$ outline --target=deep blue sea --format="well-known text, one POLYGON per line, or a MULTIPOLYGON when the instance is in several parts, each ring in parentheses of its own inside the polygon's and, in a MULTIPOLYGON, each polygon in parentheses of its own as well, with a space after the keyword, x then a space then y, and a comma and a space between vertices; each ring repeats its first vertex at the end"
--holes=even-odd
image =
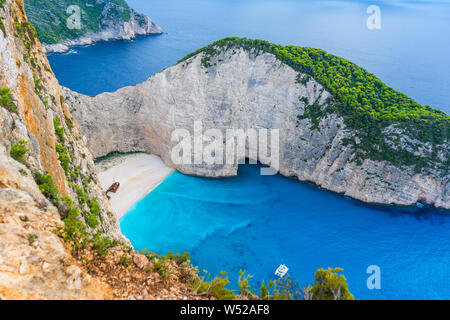
POLYGON ((427 104, 450 113, 450 0, 355 0, 351 1, 321 0, 128 0, 131 6, 153 18, 167 33, 159 36, 142 37, 132 42, 125 41, 101 43, 85 48, 75 48, 76 54, 50 56, 49 60, 61 84, 82 93, 93 95, 106 91, 114 91, 124 86, 136 84, 172 65, 187 54, 226 36, 235 36, 264 39, 278 44, 317 47, 350 60, 374 73, 386 83, 412 97, 422 104, 427 104), (368 5, 377 4, 381 10, 381 30, 368 30, 365 22, 369 16, 366 12, 368 5))
MULTIPOLYGON (((170 251, 190 251, 194 264, 216 275, 222 270, 228 271, 235 288, 239 269, 244 269, 254 276, 254 283, 272 278, 275 269, 282 263, 286 264, 301 286, 312 283, 315 270, 321 267, 343 267, 352 293, 359 299, 450 299, 450 217, 447 212, 429 209, 370 206, 281 176, 260 176, 258 166, 240 166, 239 177, 217 180, 188 177, 176 172, 131 210, 121 221, 122 230, 138 250, 145 248, 163 253, 170 251), (381 290, 368 290, 366 268, 377 264, 381 269, 381 290)), ((275 43, 317 47, 353 61, 374 73, 389 85, 422 102, 450 113, 450 1, 407 1, 401 0, 381 1, 231 0, 129 0, 130 5, 151 17, 165 30, 166 34, 139 38, 134 41, 117 41, 76 49, 70 54, 49 56, 50 63, 61 84, 79 92, 92 95, 145 81, 150 76, 175 63, 186 54, 223 37, 236 36, 265 39, 275 43), (366 29, 367 8, 370 3, 381 7, 382 30, 366 29)))

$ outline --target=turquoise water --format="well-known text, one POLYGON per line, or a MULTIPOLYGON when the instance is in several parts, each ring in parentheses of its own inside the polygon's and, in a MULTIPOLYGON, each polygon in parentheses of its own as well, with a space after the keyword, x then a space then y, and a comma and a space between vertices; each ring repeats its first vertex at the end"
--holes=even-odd
MULTIPOLYGON (((393 207, 373 207, 278 176, 272 177, 259 176, 257 167, 242 166, 237 178, 213 180, 184 176, 176 172, 124 217, 121 223, 124 232, 138 249, 147 248, 165 253, 169 251, 189 251, 195 264, 217 275, 221 269, 229 271, 234 284, 239 268, 248 270, 257 282, 270 278, 278 265, 285 262, 301 284, 312 283, 314 270, 321 267, 336 266, 343 267, 353 293, 360 299, 385 298, 450 299, 450 218, 437 210, 393 207), (382 291, 369 291, 366 286, 366 268, 370 265, 380 265, 382 274, 382 291)), ((372 32, 366 28, 366 7, 374 1, 238 0, 128 0, 134 8, 151 16, 168 33, 158 36, 140 37, 134 41, 121 41, 102 43, 83 48, 75 48, 73 54, 48 56, 52 67, 61 83, 76 91, 91 95, 138 83, 172 65, 185 55, 220 38, 228 36, 240 36, 265 39, 275 43, 317 47, 351 60, 374 73, 389 85, 407 94, 423 104, 429 104, 450 113, 450 40, 450 1, 416 1, 388 0, 375 2, 382 10, 382 30, 372 32)))
POLYGON ((371 206, 328 192, 320 190, 316 187, 279 176, 261 176, 257 165, 245 165, 240 167, 238 177, 217 180, 185 176, 179 173, 172 174, 154 191, 134 207, 121 221, 122 230, 137 249, 148 249, 165 253, 169 251, 190 252, 194 264, 216 275, 222 270, 228 271, 235 288, 239 270, 243 269, 254 275, 253 284, 257 287, 261 280, 272 278, 275 270, 281 263, 286 264, 301 286, 312 282, 315 270, 322 267, 342 267, 353 294, 359 299, 450 299, 450 216, 441 214, 438 210, 371 206), (370 265, 378 265, 381 269, 381 290, 367 290, 366 282, 369 275, 365 272, 370 265))

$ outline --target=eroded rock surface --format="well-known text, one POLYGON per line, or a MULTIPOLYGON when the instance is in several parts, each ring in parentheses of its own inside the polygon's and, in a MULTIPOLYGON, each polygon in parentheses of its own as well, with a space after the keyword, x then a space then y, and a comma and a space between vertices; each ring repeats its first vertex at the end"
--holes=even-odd
POLYGON ((84 210, 90 210, 81 204, 75 189, 84 187, 89 198, 97 201, 100 210, 98 214, 99 226, 90 230, 91 234, 98 232, 124 242, 128 241, 121 234, 117 218, 112 214, 107 214, 111 209, 102 189, 98 183, 92 156, 67 106, 62 99, 59 85, 52 72, 35 34, 26 19, 22 1, 7 0, 0 8, 1 27, 0 34, 0 87, 7 87, 11 90, 13 104, 17 110, 0 106, 0 299, 108 299, 113 297, 112 292, 108 285, 90 276, 73 257, 55 230, 63 226, 60 214, 55 205, 45 198, 34 179, 35 174, 48 174, 52 176, 55 185, 61 197, 70 196, 76 205, 84 210), (78 176, 69 176, 62 167, 56 148, 57 144, 67 149, 67 153, 70 157, 70 168, 77 168, 78 176), (11 149, 23 141, 28 150, 21 159, 12 159, 11 149), (64 142, 55 135, 54 118, 59 119, 64 136, 64 142))
POLYGON ((163 31, 154 21, 145 15, 139 13, 131 8, 123 1, 100 0, 90 3, 89 2, 83 3, 79 1, 57 0, 26 0, 25 3, 28 17, 33 24, 39 31, 39 36, 42 37, 43 48, 46 53, 64 53, 70 51, 70 47, 91 45, 96 42, 115 40, 129 40, 133 39, 138 35, 161 34, 163 31), (68 27, 64 27, 68 22, 68 18, 77 13, 76 9, 69 9, 75 6, 79 10, 80 16, 80 29, 73 30, 68 27))
MULTIPOLYGON (((144 151, 159 155, 170 166, 186 174, 213 177, 232 176, 237 174, 237 165, 181 165, 173 163, 170 154, 179 141, 171 141, 174 129, 186 129, 193 133, 194 121, 202 121, 204 130, 215 128, 224 131, 231 128, 244 130, 263 128, 280 130, 280 171, 283 175, 314 183, 322 187, 366 202, 386 204, 412 205, 419 201, 445 208, 450 209, 449 182, 449 173, 435 172, 428 174, 418 174, 410 167, 399 168, 385 161, 381 162, 368 159, 361 163, 355 162, 355 151, 344 143, 342 139, 352 137, 355 133, 347 129, 342 118, 334 113, 329 113, 315 126, 310 118, 301 119, 307 106, 316 103, 324 110, 333 100, 333 96, 312 78, 303 84, 297 79, 304 77, 268 53, 259 54, 243 49, 230 49, 212 58, 208 67, 202 62, 205 53, 201 53, 152 77, 145 82, 134 87, 125 87, 113 93, 105 93, 91 98, 63 88, 64 94, 81 131, 88 139, 88 144, 95 157, 102 156, 114 151, 144 151)), ((268 160, 260 157, 259 161, 268 165, 268 160)))

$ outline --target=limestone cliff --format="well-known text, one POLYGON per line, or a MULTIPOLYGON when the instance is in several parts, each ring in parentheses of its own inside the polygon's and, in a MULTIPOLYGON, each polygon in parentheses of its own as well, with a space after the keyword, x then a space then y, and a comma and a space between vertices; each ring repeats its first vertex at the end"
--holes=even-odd
MULTIPOLYGON (((146 251, 139 253, 133 250, 120 231, 119 225, 99 184, 91 153, 66 103, 40 44, 35 30, 27 20, 22 0, 0 0, 0 299, 181 299, 185 300, 214 299, 258 299, 246 292, 237 296, 224 287, 228 282, 225 276, 209 279, 199 276, 198 269, 191 266, 188 254, 170 254, 166 256, 146 251)), ((130 148, 140 148, 138 137, 130 137, 134 139, 130 148)), ((142 124, 137 127, 136 135, 141 133, 142 124)), ((161 145, 161 152, 170 146, 161 145)), ((267 292, 263 298, 272 298, 267 292)), ((114 147, 121 143, 116 140, 114 147)))
POLYGON ((117 219, 111 212, 110 206, 98 182, 92 156, 66 104, 61 97, 60 87, 53 74, 32 26, 26 19, 22 0, 7 0, 0 2, 0 86, 2 95, 0 109, 0 298, 49 299, 99 299, 112 297, 112 291, 108 286, 93 278, 79 266, 55 231, 62 228, 61 215, 68 215, 69 196, 73 201, 73 205, 80 209, 76 219, 94 222, 88 230, 90 234, 99 233, 124 243, 128 242, 121 233, 117 219))
POLYGON ((44 51, 47 53, 63 53, 69 51, 70 47, 89 45, 99 41, 120 40, 129 40, 134 38, 138 35, 158 34, 162 33, 162 29, 153 21, 148 17, 135 11, 123 0, 99 0, 91 2, 76 0, 25 0, 27 14, 33 25, 37 28, 38 36, 43 44, 44 51), (74 14, 80 14, 80 24, 78 29, 67 25, 67 20, 74 14), (78 9, 70 9, 74 7, 78 9))
MULTIPOLYGON (((406 148, 416 147, 425 155, 428 149, 437 150, 437 160, 428 161, 424 170, 415 170, 414 166, 396 165, 389 161, 357 158, 357 145, 360 139, 356 130, 347 126, 343 116, 333 109, 336 100, 332 93, 314 78, 295 70, 270 53, 236 46, 226 46, 223 50, 213 47, 194 54, 178 64, 150 78, 145 82, 134 87, 123 88, 113 93, 104 93, 92 98, 66 90, 62 90, 72 111, 95 157, 103 156, 113 151, 144 151, 159 155, 170 166, 184 173, 211 177, 232 176, 237 174, 238 165, 175 165, 171 159, 171 150, 179 141, 171 141, 172 132, 176 129, 193 130, 194 121, 203 121, 203 129, 216 128, 223 131, 230 128, 246 129, 255 128, 280 129, 280 171, 282 175, 314 183, 324 188, 370 203, 410 205, 420 201, 443 208, 450 208, 450 186, 448 169, 445 165, 449 150, 448 139, 441 145, 423 144, 407 131, 394 125, 383 129, 386 144, 392 144, 399 154, 406 148), (314 117, 311 110, 322 115, 314 117), (346 143, 353 138, 354 144, 346 143)), ((268 164, 267 160, 259 158, 262 163, 268 164)))

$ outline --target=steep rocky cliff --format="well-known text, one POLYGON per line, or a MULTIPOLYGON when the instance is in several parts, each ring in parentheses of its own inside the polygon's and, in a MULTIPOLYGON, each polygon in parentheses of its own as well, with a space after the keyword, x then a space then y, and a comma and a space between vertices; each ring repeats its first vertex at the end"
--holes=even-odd
POLYGON ((228 281, 221 278, 219 283, 214 286, 204 281, 198 274, 198 270, 191 265, 189 255, 169 254, 165 256, 146 251, 139 253, 132 248, 128 240, 121 234, 117 218, 110 210, 110 206, 98 181, 92 156, 61 94, 59 85, 52 72, 33 27, 26 19, 23 0, 0 0, 0 300, 9 299, 186 299, 196 300, 213 298, 219 292, 230 292, 222 288, 228 281))
POLYGON ((43 44, 45 53, 61 53, 69 51, 69 47, 89 45, 95 42, 121 39, 128 40, 135 38, 137 35, 158 34, 162 33, 162 29, 148 17, 135 11, 123 0, 99 0, 95 1, 63 0, 25 0, 26 10, 30 21, 36 27, 39 38, 43 44), (80 13, 80 24, 79 28, 75 28, 67 24, 67 20, 74 15, 80 13))
MULTIPOLYGON (((392 119, 389 112, 384 113, 389 119, 378 122, 371 128, 355 125, 350 127, 351 115, 343 114, 337 98, 324 83, 311 75, 311 67, 303 67, 304 73, 297 70, 268 49, 270 45, 262 42, 262 49, 240 44, 234 39, 219 42, 189 56, 178 64, 150 78, 145 82, 134 87, 126 87, 115 92, 89 97, 63 89, 67 101, 95 157, 103 156, 113 151, 145 151, 159 155, 170 166, 184 173, 209 177, 232 176, 237 174, 238 165, 180 165, 172 162, 171 153, 179 141, 171 141, 174 129, 188 129, 192 134, 195 121, 203 121, 203 130, 214 128, 224 131, 231 128, 240 129, 263 128, 280 130, 280 173, 286 176, 314 183, 326 189, 370 203, 412 205, 419 201, 449 209, 450 204, 448 160, 449 148, 447 133, 448 116, 427 107, 422 107, 405 96, 387 87, 368 73, 375 82, 375 90, 392 94, 399 103, 411 103, 411 110, 438 117, 440 122, 430 122, 419 128, 412 126, 408 115, 400 120, 392 119), (441 142, 425 142, 418 137, 433 130, 441 134, 441 142), (374 140, 376 144, 368 144, 368 137, 379 131, 374 140), (435 130, 434 123, 439 123, 439 128, 435 130)), ((364 120, 364 114, 359 109, 355 115, 364 120)), ((358 73, 362 72, 358 66, 350 65, 358 73)), ((330 57, 340 64, 349 62, 330 57)), ((269 164, 267 159, 258 158, 263 164, 269 164)), ((400 110, 398 118, 403 117, 400 110)))
MULTIPOLYGON (((92 156, 67 105, 38 40, 35 29, 26 19, 23 0, 0 0, 0 299, 193 299, 255 299, 259 298, 244 289, 238 296, 224 287, 230 282, 224 274, 211 279, 199 276, 198 269, 191 266, 189 255, 169 253, 165 256, 147 251, 136 252, 121 233, 117 219, 110 211, 109 204, 98 182, 92 156)), ((289 292, 267 291, 274 282, 261 288, 261 298, 289 298, 289 292)), ((134 140, 128 148, 140 148, 138 137, 134 140)), ((74 94, 73 99, 85 99, 74 94)), ((135 132, 140 134, 142 123, 135 132)), ((168 147, 161 145, 161 152, 168 147)), ((117 146, 121 143, 117 141, 112 145, 117 146)), ((346 295, 337 298, 348 299, 346 295)))
POLYGON ((85 229, 90 234, 99 234, 127 243, 120 231, 120 227, 98 182, 92 157, 67 106, 61 97, 60 87, 52 72, 38 40, 34 29, 26 19, 22 1, 0 1, 0 86, 1 90, 0 121, 0 298, 102 299, 113 297, 109 287, 88 275, 76 262, 54 230, 65 228, 60 218, 68 215, 91 226, 85 229))

